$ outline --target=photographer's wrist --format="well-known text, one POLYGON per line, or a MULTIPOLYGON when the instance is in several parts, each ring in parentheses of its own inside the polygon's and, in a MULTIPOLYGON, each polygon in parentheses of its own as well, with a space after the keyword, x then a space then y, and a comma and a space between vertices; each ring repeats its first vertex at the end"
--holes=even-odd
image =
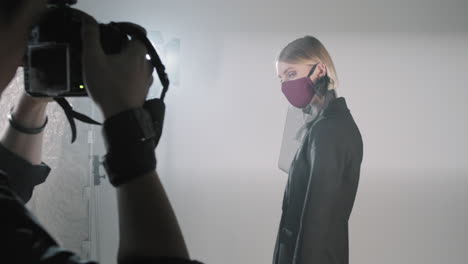
POLYGON ((123 111, 116 114, 106 120, 103 125, 103 134, 107 153, 104 164, 109 176, 111 183, 116 187, 152 171, 156 168, 156 161, 154 149, 155 147, 155 135, 150 114, 144 108, 140 107, 123 111))
POLYGON ((113 102, 100 104, 100 108, 103 114, 105 119, 108 119, 120 113, 131 109, 138 108, 143 106, 143 102, 141 103, 121 102, 115 101, 113 102))
POLYGON ((31 128, 31 129, 40 127, 44 125, 47 119, 46 112, 47 107, 47 103, 38 102, 32 103, 25 103, 24 101, 20 101, 11 111, 11 115, 15 122, 21 126, 25 128, 31 128))

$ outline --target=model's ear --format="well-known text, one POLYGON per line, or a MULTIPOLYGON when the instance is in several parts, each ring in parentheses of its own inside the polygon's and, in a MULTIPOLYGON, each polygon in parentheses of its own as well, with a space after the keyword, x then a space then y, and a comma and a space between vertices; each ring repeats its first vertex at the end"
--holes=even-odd
POLYGON ((318 77, 320 78, 326 76, 327 74, 327 66, 323 63, 319 63, 317 66, 318 73, 318 77))

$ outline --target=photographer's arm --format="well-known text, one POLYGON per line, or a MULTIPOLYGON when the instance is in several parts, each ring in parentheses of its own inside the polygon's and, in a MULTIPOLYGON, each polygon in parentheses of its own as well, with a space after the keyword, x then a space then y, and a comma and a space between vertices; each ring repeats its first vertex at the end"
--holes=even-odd
MULTIPOLYGON (((10 1, 10 4, 2 4, 3 11, 8 11, 8 18, 4 17, 0 17, 0 30, 2 38, 0 45, 0 92, 11 82, 24 55, 27 42, 31 27, 39 18, 45 10, 47 0, 26 0, 22 1, 10 1), (5 6, 13 6, 13 2, 17 2, 15 10, 6 9, 5 6)), ((42 142, 43 133, 35 135, 30 135, 18 132, 8 125, 0 141, 5 148, 27 161, 35 165, 40 164, 41 160, 42 142)), ((35 128, 40 127, 44 124, 47 101, 34 99, 23 93, 14 108, 12 115, 16 121, 24 127, 29 128, 35 128)))
MULTIPOLYGON (((4 172, 8 178, 8 181, 11 188, 21 199, 26 204, 31 197, 34 187, 45 181, 50 172, 50 168, 45 164, 41 162, 42 150, 43 132, 35 134, 29 134, 21 132, 10 124, 7 124, 5 131, 0 141, 0 170, 4 172)), ((46 121, 45 113, 47 101, 35 99, 23 94, 11 113, 15 126, 27 129, 43 127, 46 121)))
POLYGON ((119 262, 123 262, 127 259, 140 258, 175 257, 184 259, 188 259, 189 255, 180 229, 177 220, 158 175, 153 171, 117 188, 117 193, 119 209, 120 235, 119 262))
MULTIPOLYGON (((189 256, 183 237, 173 210, 158 176, 157 172, 153 171, 144 175, 135 175, 134 179, 117 187, 120 232, 119 263, 128 263, 132 260, 151 260, 155 261, 163 257, 169 257, 187 260, 189 256)), ((100 41, 99 28, 93 19, 88 17, 84 22, 83 31, 83 60, 86 86, 91 97, 101 109, 106 119, 126 110, 142 107, 152 81, 151 73, 152 69, 145 59, 146 49, 139 41, 132 40, 120 54, 111 56, 104 54, 100 41)))

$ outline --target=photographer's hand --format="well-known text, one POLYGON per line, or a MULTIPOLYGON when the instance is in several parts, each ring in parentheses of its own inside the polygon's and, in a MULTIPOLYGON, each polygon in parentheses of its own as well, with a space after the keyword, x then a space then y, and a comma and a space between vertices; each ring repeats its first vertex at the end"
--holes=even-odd
MULTIPOLYGON (((165 191, 156 172, 152 171, 143 175, 135 175, 132 180, 119 186, 117 192, 119 213, 120 243, 118 256, 119 262, 131 259, 156 259, 160 257, 173 257, 188 259, 188 252, 180 229, 177 220, 165 191)), ((83 31, 83 61, 86 86, 91 97, 101 109, 106 119, 126 110, 143 106, 145 100, 152 81, 151 73, 152 69, 145 57, 147 52, 143 44, 136 40, 131 41, 121 54, 108 56, 103 51, 101 45, 98 24, 92 19, 87 16, 83 31)))
POLYGON ((91 18, 87 17, 84 21, 83 32, 83 38, 87 40, 83 42, 83 53, 84 75, 87 90, 92 98, 101 109, 106 118, 125 110, 142 106, 146 98, 150 86, 152 82, 152 74, 153 68, 146 59, 146 48, 139 40, 131 40, 120 54, 112 55, 106 55, 101 47, 99 28, 96 22, 91 18))

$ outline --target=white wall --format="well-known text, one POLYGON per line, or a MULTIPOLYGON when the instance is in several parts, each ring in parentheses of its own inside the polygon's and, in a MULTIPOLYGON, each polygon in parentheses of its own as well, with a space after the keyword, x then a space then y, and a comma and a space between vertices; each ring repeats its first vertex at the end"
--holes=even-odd
MULTIPOLYGON (((462 208, 468 197, 464 190, 467 185, 466 140, 467 125, 464 116, 468 109, 463 101, 468 94, 464 84, 468 52, 462 48, 468 44, 468 35, 444 34, 409 35, 405 34, 333 34, 317 33, 333 54, 341 77, 340 94, 346 97, 364 136, 365 154, 361 184, 351 222, 351 263, 438 263, 445 259, 452 259, 452 263, 462 263, 467 256, 464 250, 468 245, 466 226, 468 215, 462 208)), ((166 175, 191 247, 211 263, 263 263, 270 262, 276 228, 279 221, 280 205, 285 177, 276 167, 286 106, 273 70, 272 63, 277 46, 281 46, 281 37, 266 35, 257 36, 238 34, 223 37, 221 50, 215 53, 195 51, 189 53, 221 58, 214 70, 208 65, 206 77, 196 76, 204 73, 195 65, 184 68, 183 86, 177 97, 173 93, 174 114, 166 133, 171 156, 170 174, 166 175), (232 254, 232 260, 222 260, 232 254)), ((202 57, 198 58, 186 54, 191 62, 197 61, 204 65, 202 57)))
MULTIPOLYGON (((365 152, 361 181, 355 206, 350 223, 350 263, 463 263, 468 256, 468 214, 464 205, 467 201, 468 172, 466 150, 468 146, 466 112, 468 57, 468 18, 464 15, 468 9, 466 1, 445 1, 443 5, 435 1, 412 1, 372 4, 368 1, 352 4, 335 5, 337 1, 322 6, 304 1, 290 1, 274 4, 268 1, 225 3, 202 1, 104 1, 82 0, 80 6, 102 20, 128 20, 140 23, 150 29, 177 36, 182 40, 181 86, 173 89, 168 96, 168 114, 165 133, 159 153, 161 173, 174 205, 193 257, 211 263, 270 263, 280 214, 281 202, 286 176, 276 168, 287 105, 280 91, 279 83, 274 71, 274 59, 278 51, 291 40, 309 34, 316 36, 325 44, 334 59, 341 83, 339 93, 346 98, 363 135, 365 152)), ((113 212, 102 212, 111 221, 113 212)))

